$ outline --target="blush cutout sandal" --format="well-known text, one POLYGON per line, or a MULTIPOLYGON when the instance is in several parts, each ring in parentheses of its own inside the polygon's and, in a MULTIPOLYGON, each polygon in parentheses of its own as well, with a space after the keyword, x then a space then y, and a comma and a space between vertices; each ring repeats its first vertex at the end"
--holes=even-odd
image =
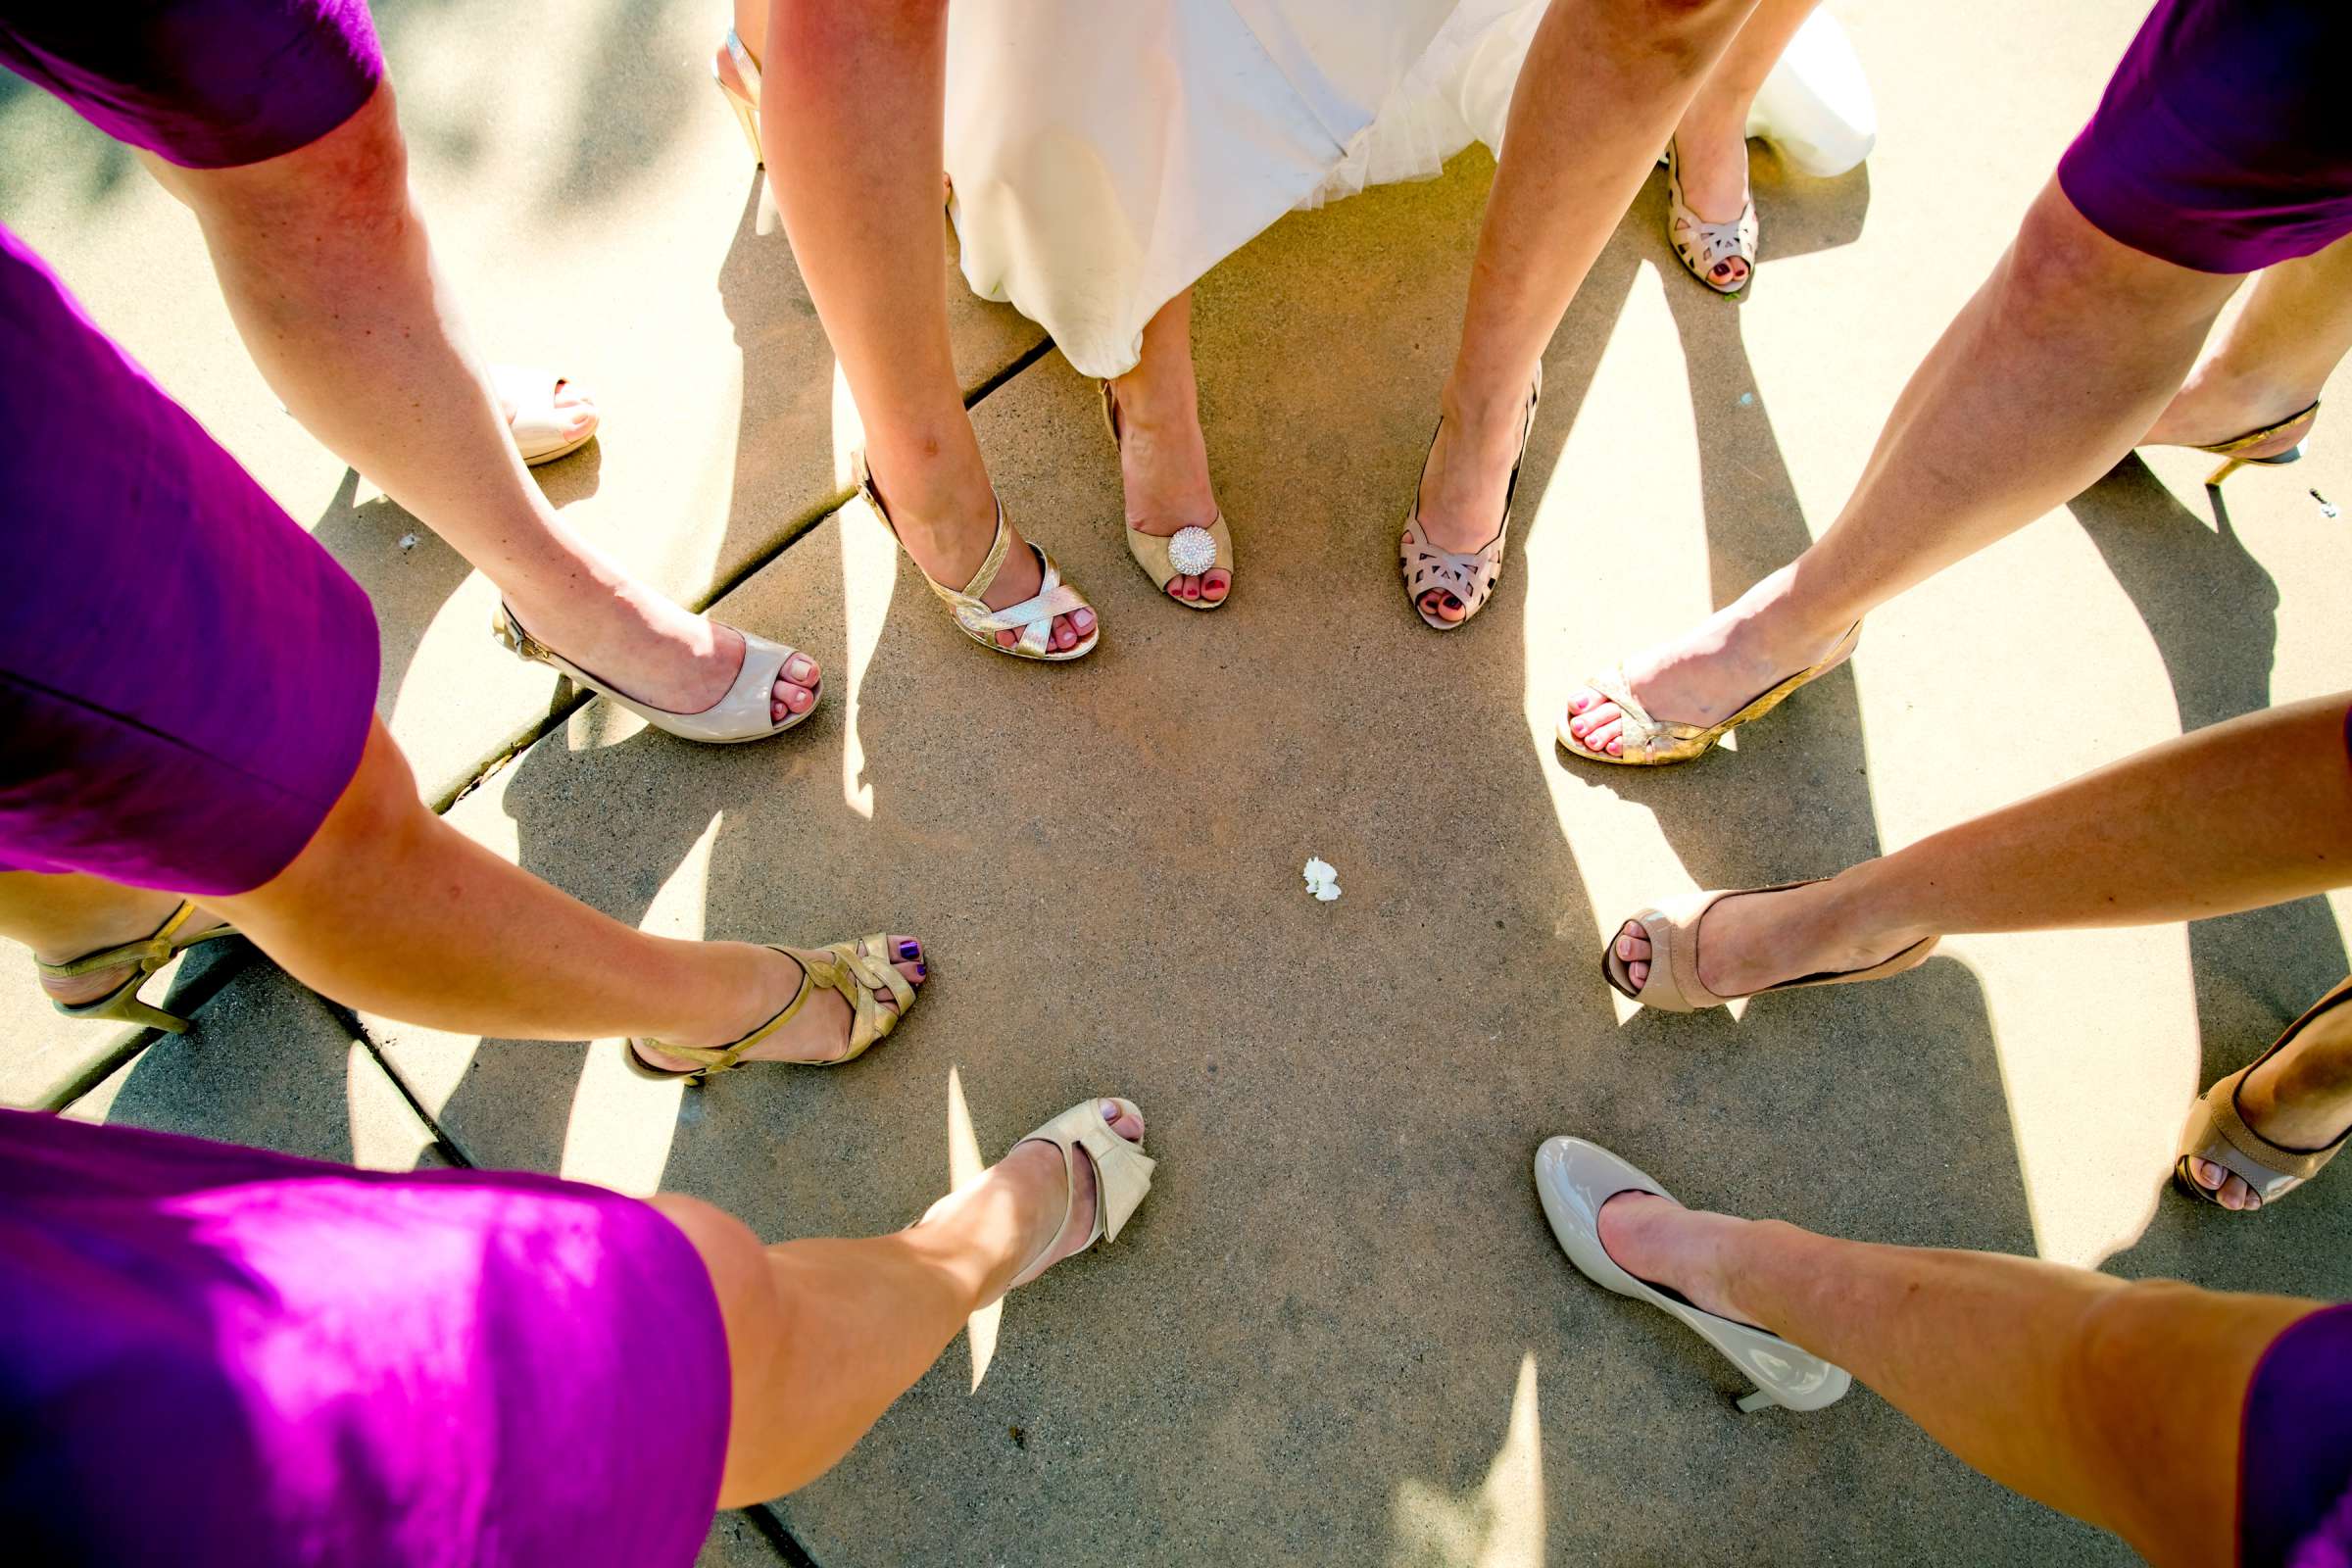
MULTIPOLYGON (((1425 624, 1441 633, 1461 628, 1485 607, 1498 581, 1516 489, 1541 397, 1543 374, 1540 361, 1528 398, 1519 448, 1510 472, 1501 520, 1494 537, 1478 550, 1464 553, 1446 550, 1431 543, 1418 515, 1421 482, 1418 478, 1398 545, 1400 570, 1408 602, 1425 624), (1421 602, 1433 589, 1446 591, 1464 607, 1460 620, 1449 621, 1429 612, 1421 602)), ((1422 473, 1425 479, 1428 458, 1426 454, 1422 473)), ((1436 430, 1429 450, 1434 453, 1436 430)))

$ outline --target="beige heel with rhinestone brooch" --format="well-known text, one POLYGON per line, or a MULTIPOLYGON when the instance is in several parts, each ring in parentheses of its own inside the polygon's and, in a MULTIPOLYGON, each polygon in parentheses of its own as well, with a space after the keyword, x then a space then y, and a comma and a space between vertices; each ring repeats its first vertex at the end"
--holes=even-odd
MULTIPOLYGON (((1124 529, 1130 555, 1164 596, 1183 607, 1195 611, 1215 611, 1231 599, 1235 553, 1229 526, 1220 510, 1208 525, 1190 525, 1167 537, 1152 535, 1130 525, 1124 529), (1227 593, 1216 599, 1189 600, 1167 593, 1167 585, 1178 576, 1198 576, 1218 568, 1228 572, 1227 593)), ((1105 421, 1116 448, 1122 438, 1113 383, 1105 379, 1098 383, 1105 421)))

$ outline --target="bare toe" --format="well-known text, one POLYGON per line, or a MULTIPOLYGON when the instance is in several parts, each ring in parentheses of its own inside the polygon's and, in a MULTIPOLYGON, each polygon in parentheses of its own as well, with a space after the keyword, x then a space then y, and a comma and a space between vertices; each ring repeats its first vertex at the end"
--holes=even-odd
POLYGON ((1591 751, 1613 755, 1622 755, 1622 724, 1620 716, 1588 730, 1581 738, 1581 744, 1591 751))
POLYGON ((1140 1142, 1144 1135, 1145 1128, 1140 1109, 1132 1112, 1123 1109, 1117 1101, 1105 1100, 1101 1102, 1100 1108, 1105 1120, 1122 1139, 1132 1143, 1140 1142))
POLYGON ((1570 733, 1581 741, 1586 739, 1591 732, 1621 717, 1621 711, 1614 703, 1598 699, 1596 694, 1579 694, 1593 696, 1595 700, 1583 709, 1571 709, 1576 715, 1569 724, 1570 733))
POLYGON ((1213 568, 1200 578, 1200 596, 1203 601, 1212 603, 1221 601, 1230 590, 1231 572, 1223 568, 1213 568))
POLYGON ((1010 630, 1003 630, 996 633, 996 639, 999 646, 1004 649, 1010 650, 1016 647, 1018 640, 1017 634, 1010 630))
POLYGON ((1082 640, 1094 633, 1097 625, 1097 617, 1091 609, 1081 608, 1071 612, 1067 618, 1082 640))

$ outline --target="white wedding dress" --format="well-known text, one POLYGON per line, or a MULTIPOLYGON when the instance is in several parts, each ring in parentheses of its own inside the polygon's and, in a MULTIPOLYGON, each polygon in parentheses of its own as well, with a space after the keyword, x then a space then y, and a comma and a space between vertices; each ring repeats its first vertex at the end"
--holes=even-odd
MULTIPOLYGON (((1382 183, 1436 176, 1445 161, 1477 139, 1499 152, 1511 92, 1547 0, 956 0, 950 13, 945 158, 965 278, 979 295, 1011 304, 1045 327, 1076 368, 1092 376, 1119 375, 1137 363, 1144 324, 1161 306, 1284 215, 1382 183)), ((1859 165, 1875 141, 1875 108, 1843 30, 1817 10, 1759 95, 1749 131, 1772 138, 1794 168, 1826 176, 1859 165)))

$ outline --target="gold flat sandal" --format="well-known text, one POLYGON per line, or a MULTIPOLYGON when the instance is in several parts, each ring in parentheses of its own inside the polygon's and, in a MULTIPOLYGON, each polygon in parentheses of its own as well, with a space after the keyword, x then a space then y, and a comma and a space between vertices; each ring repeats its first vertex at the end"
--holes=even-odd
POLYGON ((746 1052, 787 1025, 820 988, 839 992, 849 1003, 854 1015, 848 1051, 836 1058, 791 1064, 827 1067, 847 1064, 894 1031, 913 1003, 916 989, 892 965, 887 934, 875 933, 858 940, 828 945, 814 962, 780 945, 766 945, 796 962, 803 974, 796 996, 779 1012, 749 1034, 725 1046, 714 1048, 687 1047, 649 1038, 625 1043, 629 1063, 643 1076, 665 1079, 683 1077, 697 1083, 739 1065, 746 1052), (689 1069, 664 1069, 647 1060, 638 1047, 697 1064, 689 1069), (896 1011, 880 1007, 878 998, 886 991, 897 1004, 896 1011))
POLYGON ((2237 1092, 2247 1075, 2287 1045, 2314 1020, 2352 1000, 2352 979, 2339 984, 2286 1028, 2257 1061, 2217 1081, 2199 1099, 2184 1129, 2175 1170, 2176 1184, 2187 1195, 2220 1208, 2219 1195, 2196 1181, 2188 1165, 2191 1157, 2215 1164, 2241 1178, 2259 1200, 2255 1212, 2313 1178, 2343 1148, 2351 1133, 2318 1149, 2296 1149, 2275 1144, 2247 1124, 2238 1110, 2237 1092))
MULTIPOLYGON (((1227 521, 1220 510, 1208 525, 1190 525, 1167 537, 1149 534, 1127 524, 1124 531, 1131 556, 1164 596, 1190 611, 1215 611, 1232 598, 1235 552, 1227 521), (1186 600, 1166 593, 1168 583, 1179 575, 1200 575, 1220 568, 1229 574, 1227 592, 1217 600, 1186 600)), ((1104 419, 1116 449, 1122 441, 1113 383, 1106 378, 1099 383, 1104 419)))
POLYGON ((237 934, 227 923, 187 935, 187 924, 198 911, 192 903, 183 902, 148 938, 90 953, 59 963, 35 962, 41 976, 52 979, 68 979, 127 964, 137 965, 131 974, 106 995, 87 1003, 70 1004, 52 999, 52 1004, 59 1013, 75 1019, 120 1021, 178 1034, 190 1028, 190 1020, 143 1002, 138 994, 144 983, 181 952, 201 943, 237 934))
POLYGON ((1655 766, 1688 762, 1706 754, 1732 729, 1766 714, 1802 687, 1821 677, 1850 657, 1858 643, 1859 622, 1855 622, 1820 661, 1787 677, 1715 724, 1703 727, 1652 717, 1635 696, 1621 662, 1605 675, 1588 677, 1583 684, 1618 707, 1622 714, 1623 756, 1590 749, 1573 735, 1565 712, 1555 727, 1555 740, 1565 750, 1583 760, 1615 765, 1655 766))
POLYGON ((2300 461, 2307 454, 2310 432, 2322 405, 2316 399, 2311 405, 2288 417, 2222 443, 2197 446, 2193 448, 2227 460, 2206 478, 2205 485, 2218 488, 2232 472, 2246 466, 2280 466, 2300 461), (2301 425, 2303 434, 2284 450, 2268 456, 2252 457, 2239 455, 2282 438, 2301 425))
MULTIPOLYGON (((1673 1012, 1690 1012, 1724 1005, 1740 998, 1717 996, 1699 980, 1699 926, 1708 910, 1724 899, 1784 891, 1825 879, 1815 878, 1752 889, 1700 891, 1646 908, 1619 927, 1602 951, 1602 974, 1611 988, 1642 1006, 1673 1012), (1651 950, 1647 980, 1636 989, 1626 961, 1617 956, 1616 939, 1632 922, 1643 925, 1651 950)), ((1928 937, 1874 964, 1851 970, 1823 972, 1777 983, 1744 996, 1821 986, 1847 984, 1888 977, 1920 965, 1937 948, 1940 937, 1928 937)))
MULTIPOLYGON (((983 600, 1004 565, 1012 539, 1000 499, 996 507, 996 527, 990 550, 964 589, 952 591, 915 564, 933 593, 948 607, 956 625, 965 635, 996 654, 1038 662, 1071 662, 1090 654, 1101 640, 1102 620, 1098 611, 1094 628, 1069 650, 1052 649, 1052 621, 1057 616, 1094 608, 1075 587, 1064 582, 1053 557, 1032 542, 1025 542, 1042 569, 1039 593, 1004 610, 991 609, 983 600), (996 641, 997 632, 1016 632, 1016 644, 1008 649, 996 641)), ((854 476, 860 492, 895 539, 898 533, 861 451, 854 456, 854 476)))

